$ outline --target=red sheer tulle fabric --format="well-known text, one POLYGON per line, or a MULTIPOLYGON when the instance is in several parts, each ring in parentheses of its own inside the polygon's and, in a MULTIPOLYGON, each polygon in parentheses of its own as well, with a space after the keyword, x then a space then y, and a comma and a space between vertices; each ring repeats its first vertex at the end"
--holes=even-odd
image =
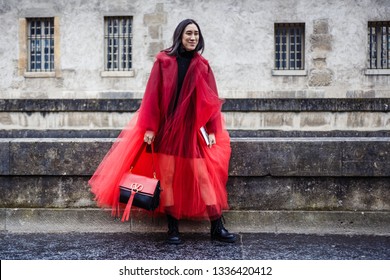
MULTIPOLYGON (((156 211, 172 215, 177 218, 200 218, 211 219, 220 216, 222 211, 228 208, 226 186, 230 155, 230 139, 228 133, 225 129, 221 112, 222 101, 219 99, 213 74, 206 60, 200 54, 195 54, 191 62, 175 107, 172 101, 175 97, 177 78, 177 65, 176 58, 161 52, 157 57, 152 69, 141 106, 139 110, 130 121, 128 125, 121 133, 103 160, 90 180, 91 190, 95 195, 98 205, 102 207, 111 206, 114 214, 118 215, 121 207, 118 203, 119 191, 118 184, 124 173, 128 171, 135 156, 143 143, 143 137, 146 130, 153 130, 156 134, 154 145, 157 177, 160 181, 162 189, 160 205, 156 211), (199 131, 202 126, 210 133, 215 133, 217 143, 210 149, 206 144, 199 131)), ((152 176, 153 172, 151 153, 144 151, 133 170, 134 173, 148 176, 152 176)))

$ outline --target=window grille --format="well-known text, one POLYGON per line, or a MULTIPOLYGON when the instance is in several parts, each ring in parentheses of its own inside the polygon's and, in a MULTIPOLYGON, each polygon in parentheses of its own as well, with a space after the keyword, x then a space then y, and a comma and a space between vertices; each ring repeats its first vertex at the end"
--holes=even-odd
POLYGON ((28 54, 28 66, 27 71, 32 72, 50 72, 54 71, 54 18, 33 18, 27 19, 28 25, 28 34, 27 38, 28 54))
POLYGON ((304 70, 304 45, 305 23, 275 23, 274 29, 275 31, 275 70, 304 70))
POLYGON ((390 21, 385 22, 368 22, 368 52, 369 50, 368 61, 369 69, 390 69, 390 21))
POLYGON ((105 17, 105 71, 130 71, 132 67, 132 17, 105 17))

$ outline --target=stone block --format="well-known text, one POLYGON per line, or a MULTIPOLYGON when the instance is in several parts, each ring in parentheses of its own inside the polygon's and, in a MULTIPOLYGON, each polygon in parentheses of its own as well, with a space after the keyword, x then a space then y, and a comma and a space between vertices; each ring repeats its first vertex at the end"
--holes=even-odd
POLYGON ((329 32, 329 24, 327 19, 321 19, 319 20, 315 20, 313 24, 313 33, 316 34, 328 34, 329 32))
POLYGON ((374 141, 346 141, 342 147, 343 158, 342 165, 342 173, 345 176, 390 176, 390 161, 388 160, 390 155, 390 142, 379 138, 374 141))
POLYGON ((48 140, 35 139, 23 141, 12 141, 10 144, 10 174, 15 175, 49 175, 53 176, 58 175, 90 175, 110 148, 112 144, 112 140, 106 141, 100 139, 95 141, 93 140, 84 141, 79 139, 75 140, 63 139, 54 139, 48 140))
POLYGON ((9 152, 10 154, 9 145, 9 140, 4 139, 0 139, 0 175, 8 175, 10 171, 9 158, 9 152))
POLYGON ((354 177, 274 177, 270 176, 256 177, 248 177, 230 176, 227 186, 229 203, 232 210, 296 210, 319 211, 333 211, 337 210, 348 211, 390 211, 390 181, 385 177, 381 178, 367 177, 358 178, 354 177))
POLYGON ((333 74, 331 70, 329 69, 313 69, 310 71, 309 78, 309 86, 330 86, 333 80, 333 74))
POLYGON ((6 229, 6 209, 2 208, 4 209, 0 209, 0 231, 5 231, 6 229))
POLYGON ((54 208, 72 208, 95 207, 96 204, 88 184, 89 177, 67 176, 0 176, 0 207, 13 208, 45 208, 49 207, 54 208))
POLYGON ((289 127, 294 127, 294 113, 276 113, 272 114, 264 114, 263 119, 263 126, 266 127, 284 127, 282 128, 289 127))
POLYGON ((269 147, 267 141, 249 141, 242 139, 244 140, 238 140, 231 143, 232 152, 229 171, 230 175, 237 176, 263 176, 269 174, 269 147))
POLYGON ((296 139, 292 142, 287 139, 282 141, 274 141, 270 140, 269 145, 270 149, 268 153, 269 160, 268 165, 269 173, 273 176, 342 176, 341 171, 341 160, 340 143, 337 141, 326 141, 314 139, 296 139))
POLYGON ((331 51, 332 49, 332 36, 328 34, 313 34, 310 36, 311 50, 312 51, 331 51))
POLYGON ((153 57, 159 52, 163 49, 164 49, 164 45, 163 42, 150 42, 147 50, 147 54, 149 57, 153 57))
POLYGON ((328 113, 303 113, 301 114, 300 115, 300 126, 301 128, 308 127, 330 127, 332 123, 333 115, 328 113))
POLYGON ((250 177, 230 176, 227 185, 229 203, 231 210, 253 210, 257 209, 266 210, 271 210, 290 209, 294 207, 291 203, 293 180, 289 178, 273 177, 269 176, 259 177, 250 177))
POLYGON ((161 27, 159 26, 149 26, 148 29, 149 37, 152 39, 160 39, 161 35, 161 27))
POLYGON ((145 14, 144 17, 144 24, 147 25, 156 25, 165 24, 167 21, 167 14, 165 13, 155 13, 151 14, 145 14))

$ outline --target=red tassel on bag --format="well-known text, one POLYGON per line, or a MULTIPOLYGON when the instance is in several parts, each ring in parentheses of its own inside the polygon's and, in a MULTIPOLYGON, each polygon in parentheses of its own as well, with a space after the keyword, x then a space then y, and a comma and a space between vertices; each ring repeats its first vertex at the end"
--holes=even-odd
POLYGON ((122 218, 122 222, 127 221, 129 220, 131 209, 132 204, 134 199, 135 194, 134 190, 131 194, 126 206, 125 210, 124 210, 122 218))
POLYGON ((153 178, 148 177, 136 174, 132 174, 131 172, 141 153, 146 145, 146 142, 141 148, 134 160, 129 173, 124 174, 119 185, 120 189, 120 202, 127 203, 122 217, 122 222, 129 220, 131 209, 134 202, 134 206, 148 210, 153 210, 157 208, 159 203, 160 191, 161 191, 159 181, 156 177, 154 162, 153 157, 153 145, 152 147, 153 173, 153 178))

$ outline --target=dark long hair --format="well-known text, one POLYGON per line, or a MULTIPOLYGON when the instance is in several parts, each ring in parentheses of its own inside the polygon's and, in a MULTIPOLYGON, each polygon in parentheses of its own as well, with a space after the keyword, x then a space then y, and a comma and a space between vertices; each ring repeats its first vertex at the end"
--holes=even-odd
POLYGON ((168 55, 173 56, 177 56, 181 45, 182 37, 185 27, 190 24, 194 24, 197 26, 199 33, 199 38, 198 43, 195 49, 196 52, 199 52, 203 53, 204 47, 205 45, 201 30, 199 26, 195 20, 191 19, 186 19, 182 21, 181 21, 176 28, 173 35, 173 41, 172 46, 162 51, 166 51, 168 55))

